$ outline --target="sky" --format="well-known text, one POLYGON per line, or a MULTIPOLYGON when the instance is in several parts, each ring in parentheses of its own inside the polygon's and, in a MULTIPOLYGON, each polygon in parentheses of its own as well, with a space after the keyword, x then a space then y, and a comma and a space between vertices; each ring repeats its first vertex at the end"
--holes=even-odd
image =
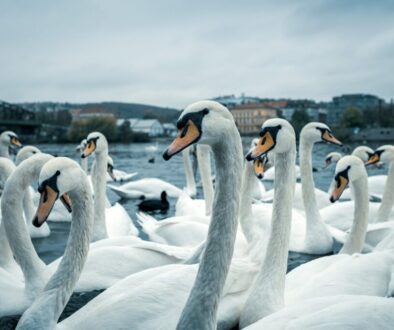
POLYGON ((394 97, 394 1, 351 0, 249 1, 201 1, 68 0, 17 0, 0 2, 0 99, 11 102, 38 101, 84 102, 113 101, 142 103, 181 108, 194 101, 222 95, 244 93, 249 96, 272 97, 309 98, 319 100, 330 100, 332 96, 348 93, 372 93, 389 100, 394 97))

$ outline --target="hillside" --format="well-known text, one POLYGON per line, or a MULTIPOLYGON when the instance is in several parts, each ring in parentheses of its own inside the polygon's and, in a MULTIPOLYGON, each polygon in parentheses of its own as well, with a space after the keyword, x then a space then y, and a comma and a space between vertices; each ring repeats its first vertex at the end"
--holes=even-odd
POLYGON ((93 108, 98 109, 103 109, 107 112, 112 113, 118 118, 156 118, 163 122, 172 122, 176 120, 180 114, 179 110, 172 108, 167 108, 150 105, 133 103, 112 102, 90 103, 79 104, 75 103, 42 102, 30 102, 28 103, 20 103, 20 105, 29 110, 37 112, 42 112, 78 109, 89 109, 93 108))

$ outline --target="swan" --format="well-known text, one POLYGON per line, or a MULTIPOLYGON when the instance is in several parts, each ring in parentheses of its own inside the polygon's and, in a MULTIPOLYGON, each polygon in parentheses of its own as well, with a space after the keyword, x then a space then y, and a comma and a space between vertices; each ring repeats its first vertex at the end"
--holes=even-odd
POLYGON ((42 196, 33 223, 38 226, 45 222, 56 199, 63 194, 68 193, 72 202, 73 212, 69 238, 64 255, 56 271, 48 281, 44 288, 37 296, 32 304, 24 313, 18 323, 17 329, 33 329, 54 328, 59 317, 71 295, 74 287, 81 273, 88 256, 90 240, 93 232, 93 208, 92 195, 86 174, 74 160, 63 158, 60 163, 58 158, 47 162, 42 168, 39 179, 39 189, 42 196), (50 305, 53 310, 48 315, 47 308, 41 307, 50 305))
MULTIPOLYGON (((33 200, 32 187, 28 187, 25 191, 23 198, 24 217, 26 221, 29 231, 30 237, 35 238, 46 237, 50 235, 50 227, 46 224, 40 228, 35 228, 30 222, 35 212, 33 200)), ((0 160, 1 170, 0 174, 1 180, 0 187, 1 191, 4 188, 5 182, 13 171, 15 170, 15 166, 13 162, 9 159, 1 156, 0 160)), ((26 146, 20 149, 16 157, 16 164, 18 165, 25 159, 26 159, 38 151, 41 152, 35 147, 30 146, 26 146)), ((5 237, 5 230, 3 234, 5 237)))
POLYGON ((108 237, 110 232, 114 236, 135 235, 139 232, 135 227, 127 212, 120 212, 119 209, 122 208, 119 204, 114 207, 106 208, 106 184, 105 177, 108 167, 108 143, 105 136, 99 132, 93 132, 88 135, 87 140, 87 144, 81 155, 81 158, 86 158, 95 152, 95 169, 92 178, 95 198, 94 199, 95 218, 92 241, 100 240, 108 237))
MULTIPOLYGON (((392 170, 394 157, 394 148, 389 145, 376 149, 384 151, 382 161, 389 164, 389 173, 386 177, 386 186, 381 203, 370 203, 370 207, 368 217, 370 223, 378 222, 385 222, 389 220, 394 220, 394 212, 393 208, 394 202, 394 193, 392 188, 394 180, 394 170, 392 170)), ((320 211, 324 222, 341 230, 347 230, 350 228, 352 221, 351 215, 354 208, 354 201, 347 201, 324 208, 320 211)), ((373 156, 376 154, 368 152, 369 153, 358 154, 358 156, 362 161, 370 163, 367 159, 373 159, 373 162, 377 162, 381 159, 381 155, 373 156)), ((389 225, 387 225, 382 227, 370 226, 370 230, 368 230, 367 239, 367 243, 374 245, 370 240, 370 236, 376 227, 381 233, 385 232, 389 225)), ((372 188, 374 184, 368 179, 368 188, 372 188)))
POLYGON ((175 208, 175 215, 178 216, 190 215, 203 217, 204 216, 208 216, 211 214, 214 191, 212 182, 211 177, 211 159, 210 154, 211 150, 209 146, 205 145, 197 145, 196 151, 201 180, 202 182, 203 193, 204 199, 192 199, 185 193, 181 194, 177 201, 175 208))
POLYGON ((186 186, 184 189, 187 195, 193 197, 197 194, 197 191, 195 179, 193 172, 192 165, 190 157, 190 148, 187 148, 182 151, 182 155, 184 164, 184 168, 186 180, 186 186))
MULTIPOLYGON (((249 325, 275 312, 287 305, 304 300, 325 295, 348 294, 371 294, 384 296, 388 293, 387 289, 390 281, 393 258, 390 253, 386 253, 361 255, 357 254, 362 248, 367 226, 368 201, 367 184, 367 175, 362 161, 353 156, 346 156, 338 163, 336 173, 332 201, 337 200, 350 180, 355 189, 355 198, 358 206, 355 212, 355 222, 340 255, 319 258, 300 266, 289 273, 286 277, 288 235, 291 218, 284 216, 280 218, 281 222, 278 226, 278 231, 270 237, 264 262, 241 315, 241 328, 249 325), (282 255, 282 259, 278 258, 278 254, 282 255)), ((271 143, 278 144, 277 139, 271 143)), ((287 206, 290 203, 282 203, 287 206)), ((267 138, 268 142, 273 139, 267 138)), ((291 190, 288 186, 287 190, 291 190)))
MULTIPOLYGON (((377 200, 375 199, 381 200, 384 190, 385 183, 387 179, 387 175, 375 175, 368 177, 369 189, 369 193, 372 200, 377 200)), ((359 157, 363 162, 367 162, 369 158, 374 152, 370 147, 366 146, 358 146, 353 150, 352 155, 359 157)), ((343 155, 336 152, 332 152, 327 155, 325 160, 326 168, 332 163, 337 162, 343 155)), ((349 189, 346 189, 342 195, 341 199, 352 199, 351 194, 349 189)))
POLYGON ((22 145, 18 137, 14 132, 10 131, 5 131, 0 134, 0 157, 10 158, 9 157, 9 147, 20 148, 22 145))
MULTIPOLYGON (((312 162, 312 152, 314 144, 320 142, 327 142, 342 145, 333 135, 328 126, 322 123, 313 122, 304 126, 300 134, 299 150, 300 152, 300 162, 301 184, 296 184, 293 207, 298 209, 304 211, 308 219, 313 218, 318 218, 318 210, 329 205, 328 194, 314 186, 312 162)), ((264 199, 265 202, 271 202, 275 191, 271 190, 265 194, 264 199)))
MULTIPOLYGON (((9 246, 2 246, 2 255, 14 256, 23 273, 23 277, 18 280, 14 275, 14 281, 10 282, 5 276, 0 275, 0 301, 6 301, 10 303, 0 305, 0 317, 7 315, 18 315, 30 304, 32 299, 41 291, 47 280, 54 272, 62 259, 58 259, 46 266, 38 256, 31 242, 23 217, 22 200, 18 197, 32 182, 37 181, 42 166, 54 157, 43 153, 39 153, 22 162, 10 176, 6 183, 2 200, 2 207, 3 223, 7 234, 9 246), (13 253, 8 252, 10 247, 13 253)), ((180 248, 144 241, 134 236, 128 237, 124 236, 99 241, 92 244, 84 270, 76 286, 76 291, 82 292, 105 289, 129 275, 153 267, 182 262, 192 254, 193 250, 184 248, 180 248)), ((56 157, 57 163, 67 162, 68 158, 56 157)), ((1 239, 0 244, 5 245, 6 240, 1 239)), ((13 261, 12 257, 7 259, 13 261)))
POLYGON ((128 277, 114 285, 60 324, 64 329, 77 327, 103 329, 110 328, 126 328, 132 326, 137 329, 156 329, 164 326, 168 328, 191 329, 200 328, 203 323, 206 328, 213 329, 216 325, 216 313, 230 265, 236 233, 242 165, 241 155, 242 151, 241 140, 231 113, 222 105, 213 101, 200 101, 190 105, 182 112, 177 125, 180 133, 164 154, 165 159, 169 159, 176 153, 193 143, 199 142, 209 144, 212 148, 217 170, 217 185, 207 241, 200 265, 173 265, 149 270, 128 277), (232 163, 231 169, 227 164, 232 163), (147 277, 153 273, 154 277, 147 277))
POLYGON ((143 198, 150 199, 159 198, 162 191, 166 191, 168 196, 176 198, 182 194, 182 190, 179 188, 169 183, 157 178, 145 178, 138 180, 129 182, 124 184, 120 186, 108 185, 109 188, 119 196, 125 199, 138 199, 143 198))

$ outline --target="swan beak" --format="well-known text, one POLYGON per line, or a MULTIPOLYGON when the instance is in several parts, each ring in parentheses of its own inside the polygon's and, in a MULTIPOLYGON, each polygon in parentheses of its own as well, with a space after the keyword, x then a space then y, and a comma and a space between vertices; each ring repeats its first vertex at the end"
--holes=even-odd
POLYGON ((264 163, 262 159, 258 158, 256 158, 253 162, 254 166, 254 170, 255 174, 256 175, 258 179, 262 179, 264 175, 265 169, 264 163))
POLYGON ((22 147, 22 143, 20 142, 18 138, 13 136, 11 139, 11 145, 18 147, 22 147))
POLYGON ((189 120, 183 128, 179 130, 178 135, 171 144, 166 150, 163 155, 164 160, 169 160, 173 156, 181 151, 198 140, 201 134, 199 130, 192 120, 189 120))
POLYGON ((334 137, 334 135, 327 130, 326 129, 322 137, 323 140, 337 145, 342 145, 342 144, 339 140, 334 137))
POLYGON ((347 185, 349 181, 348 179, 340 175, 334 182, 333 185, 334 186, 331 193, 330 200, 333 203, 338 200, 341 196, 347 185))
POLYGON ((107 171, 110 176, 112 179, 112 180, 116 182, 117 180, 114 174, 113 170, 113 166, 109 164, 107 166, 107 171))
POLYGON ((86 146, 81 156, 81 158, 85 158, 89 156, 94 152, 96 148, 96 144, 95 141, 90 141, 86 146))
POLYGON ((64 193, 60 198, 60 199, 62 203, 70 214, 72 211, 72 205, 69 195, 66 193, 64 193))
POLYGON ((46 187, 42 190, 38 207, 36 214, 33 220, 33 225, 37 227, 40 227, 47 219, 58 197, 58 193, 50 187, 48 186, 44 186, 46 187))
POLYGON ((379 162, 380 160, 380 156, 376 152, 370 156, 368 160, 365 164, 366 166, 369 165, 375 164, 379 162))
POLYGON ((264 134, 264 136, 260 137, 258 143, 246 156, 247 161, 253 160, 265 153, 269 151, 275 146, 275 142, 270 132, 269 131, 264 134))

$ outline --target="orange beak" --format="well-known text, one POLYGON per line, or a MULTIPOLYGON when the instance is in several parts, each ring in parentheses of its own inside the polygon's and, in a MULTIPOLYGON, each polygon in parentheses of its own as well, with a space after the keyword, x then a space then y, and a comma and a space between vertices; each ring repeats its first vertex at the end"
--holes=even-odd
POLYGON ((47 185, 41 193, 39 204, 34 218, 33 221, 34 226, 39 227, 46 221, 58 197, 58 193, 50 187, 48 186, 47 185))
POLYGON ((342 176, 339 176, 337 181, 336 179, 335 182, 335 186, 331 193, 330 200, 333 203, 338 200, 341 196, 343 192, 347 186, 349 181, 348 179, 342 176))
POLYGON ((326 130, 323 135, 322 137, 324 141, 325 141, 338 145, 342 145, 342 144, 339 140, 335 138, 335 136, 328 131, 326 130))
POLYGON ((248 161, 253 160, 272 149, 272 148, 275 144, 275 143, 272 136, 270 132, 265 132, 264 136, 260 137, 257 145, 247 154, 246 158, 248 161))

